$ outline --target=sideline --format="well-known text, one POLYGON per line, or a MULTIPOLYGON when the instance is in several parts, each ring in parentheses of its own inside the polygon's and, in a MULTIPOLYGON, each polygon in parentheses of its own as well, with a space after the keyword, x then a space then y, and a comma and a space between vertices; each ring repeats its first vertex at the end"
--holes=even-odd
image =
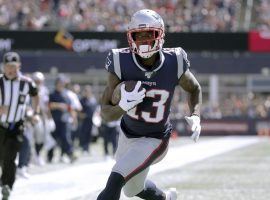
MULTIPOLYGON (((84 164, 77 166, 73 166, 60 170, 41 174, 31 175, 31 179, 18 179, 15 184, 14 189, 11 195, 11 200, 46 200, 51 199, 68 200, 81 197, 95 193, 103 188, 114 162, 113 160, 109 162, 104 162, 84 164)), ((260 141, 260 138, 247 136, 243 137, 233 136, 229 136, 216 139, 201 141, 196 144, 189 144, 179 147, 171 147, 166 157, 159 163, 151 167, 150 175, 154 175, 161 172, 172 169, 177 168, 190 163, 195 162, 217 155, 236 149, 256 143, 260 141)))

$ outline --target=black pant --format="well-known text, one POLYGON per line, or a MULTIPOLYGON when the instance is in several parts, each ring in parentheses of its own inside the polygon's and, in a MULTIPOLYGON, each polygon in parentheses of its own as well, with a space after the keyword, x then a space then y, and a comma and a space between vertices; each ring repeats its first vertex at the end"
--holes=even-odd
MULTIPOLYGON (((71 138, 70 128, 70 124, 66 122, 59 121, 55 121, 56 128, 54 132, 52 132, 52 135, 61 149, 61 154, 63 155, 64 153, 69 156, 72 156, 73 154, 73 146, 71 138)), ((52 160, 54 156, 54 148, 52 148, 52 149, 48 151, 47 158, 48 158, 48 162, 52 162, 52 160)))
POLYGON ((20 149, 23 139, 23 125, 21 124, 17 124, 12 130, 8 130, 2 127, 0 127, 0 162, 2 170, 2 174, 1 179, 2 185, 8 185, 11 189, 15 181, 16 171, 16 166, 15 162, 16 156, 20 149))
POLYGON ((19 155, 19 159, 18 168, 22 168, 28 166, 29 162, 30 162, 31 150, 30 142, 28 138, 24 135, 23 136, 23 141, 20 148, 19 155))
POLYGON ((84 150, 82 151, 87 151, 87 152, 89 151, 89 147, 92 137, 92 132, 91 134, 93 123, 92 125, 91 120, 90 118, 86 118, 82 123, 81 129, 79 130, 81 130, 79 135, 80 143, 80 147, 84 150))
POLYGON ((116 152, 117 146, 118 131, 117 127, 110 127, 104 124, 103 123, 100 129, 101 135, 103 137, 104 141, 103 146, 104 144, 104 151, 105 155, 109 155, 109 150, 108 148, 110 142, 112 145, 112 154, 114 154, 116 152))

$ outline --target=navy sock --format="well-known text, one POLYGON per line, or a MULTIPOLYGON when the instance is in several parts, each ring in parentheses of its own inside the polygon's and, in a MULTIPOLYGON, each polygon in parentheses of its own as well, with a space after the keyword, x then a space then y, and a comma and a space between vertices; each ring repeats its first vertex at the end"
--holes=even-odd
POLYGON ((97 199, 98 200, 119 200, 121 194, 121 190, 125 183, 125 180, 123 176, 118 173, 114 172, 112 172, 109 177, 105 188, 99 195, 97 199))
POLYGON ((155 184, 149 180, 147 180, 145 186, 144 190, 137 195, 136 196, 146 200, 165 200, 166 198, 165 193, 161 191, 161 190, 157 188, 155 184))

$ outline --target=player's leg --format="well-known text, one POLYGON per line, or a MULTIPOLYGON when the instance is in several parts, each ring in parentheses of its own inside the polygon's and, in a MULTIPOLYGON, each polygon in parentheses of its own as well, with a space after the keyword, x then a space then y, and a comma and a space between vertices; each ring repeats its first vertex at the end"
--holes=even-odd
POLYGON ((16 164, 15 162, 16 156, 19 151, 22 141, 22 134, 24 134, 20 131, 15 131, 10 134, 11 135, 6 136, 4 141, 2 142, 3 148, 0 150, 3 150, 3 157, 2 174, 1 178, 2 190, 2 200, 8 200, 14 183, 15 182, 16 168, 16 164))
POLYGON ((145 182, 145 186, 143 190, 138 194, 135 196, 142 198, 140 199, 151 200, 166 200, 166 194, 160 189, 151 181, 150 180, 146 180, 145 182))
POLYGON ((125 180, 123 176, 118 173, 114 172, 112 172, 109 177, 105 188, 99 195, 97 198, 97 200, 119 200, 121 192, 121 190, 124 184, 125 184, 125 180))
MULTIPOLYGON (((165 192, 158 188, 151 180, 147 179, 144 184, 144 189, 139 193, 136 196, 146 200, 177 200, 177 192, 175 188, 171 188, 167 191, 165 192)), ((153 164, 157 163, 162 160, 165 156, 167 152, 166 150, 164 153, 153 162, 153 164)), ((139 183, 134 183, 137 184, 139 183)))
POLYGON ((123 189, 125 194, 127 197, 131 197, 136 196, 146 200, 165 200, 166 198, 166 194, 155 185, 152 181, 148 180, 146 180, 147 175, 149 171, 149 167, 143 171, 129 180, 125 185, 123 189), (141 192, 136 192, 136 191, 140 191, 141 192), (134 194, 137 193, 136 195, 134 194))
MULTIPOLYGON (((113 168, 113 171, 121 174, 125 179, 126 183, 124 187, 124 191, 126 195, 130 197, 135 196, 143 191, 144 191, 145 182, 149 168, 154 162, 162 157, 164 157, 167 151, 168 143, 168 139, 163 139, 163 140, 152 138, 135 138, 131 139, 127 138, 126 144, 128 145, 128 148, 121 157, 117 158, 117 162, 113 168)), ((153 191, 153 199, 159 200, 153 191)), ((122 132, 120 136, 125 138, 122 132)), ((154 190, 159 191, 156 187, 154 190)), ((149 191, 150 188, 146 190, 149 191)), ((159 199, 163 200, 162 198, 159 199)))
MULTIPOLYGON (((160 189, 151 181, 146 179, 150 168, 150 166, 143 171, 130 179, 125 185, 123 189, 126 196, 130 197, 135 196, 142 198, 140 199, 153 200, 165 200, 166 198, 166 194, 160 189)), ((165 152, 159 157, 158 157, 154 163, 158 162, 159 161, 166 155, 167 151, 163 151, 165 152)))
MULTIPOLYGON (((165 200, 169 199, 172 200, 176 200, 177 198, 176 192, 175 190, 171 190, 165 193, 160 189, 150 180, 146 179, 149 169, 149 167, 130 179, 125 185, 123 189, 126 196, 130 197, 135 196, 142 198, 140 199, 151 200, 165 200)), ((153 161, 152 165, 160 161, 164 158, 167 153, 168 148, 167 148, 153 161)))
MULTIPOLYGON (((116 163, 114 166, 105 188, 99 196, 97 200, 104 200, 109 198, 111 200, 118 200, 120 196, 121 190, 124 184, 130 180, 134 177, 142 172, 150 166, 157 159, 161 156, 167 151, 168 141, 167 139, 162 140, 151 138, 128 138, 121 132, 119 139, 119 145, 116 154, 116 163)), ((144 188, 144 182, 146 175, 140 181, 139 187, 133 187, 132 193, 127 194, 130 196, 134 196, 140 193, 144 188)))
MULTIPOLYGON (((121 190, 125 183, 125 180, 124 176, 119 173, 115 172, 111 172, 111 173, 106 184, 106 186, 102 192, 101 192, 97 198, 97 200, 109 200, 107 199, 114 200, 119 200, 121 194, 121 190)), ((128 148, 130 141, 123 135, 121 135, 118 140, 118 146, 116 154, 116 164, 117 164, 119 159, 123 156, 128 149, 128 148)))
POLYGON ((15 134, 7 137, 6 138, 3 145, 4 146, 3 159, 2 178, 2 184, 4 185, 8 185, 11 190, 15 181, 16 169, 17 167, 15 162, 16 156, 20 149, 20 147, 22 143, 22 135, 17 134, 13 133, 15 134))
POLYGON ((133 177, 127 182, 126 183, 123 188, 124 194, 128 197, 132 197, 139 193, 139 192, 144 190, 145 182, 147 175, 149 171, 149 166, 148 168, 144 170, 140 173, 133 177))

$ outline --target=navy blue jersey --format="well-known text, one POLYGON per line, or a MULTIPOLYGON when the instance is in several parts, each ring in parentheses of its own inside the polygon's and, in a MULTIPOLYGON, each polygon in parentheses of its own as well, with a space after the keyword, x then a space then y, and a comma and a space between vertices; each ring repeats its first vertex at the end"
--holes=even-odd
POLYGON ((142 85, 146 90, 146 96, 142 102, 122 116, 121 127, 127 137, 144 137, 163 138, 169 136, 172 128, 169 119, 170 107, 176 85, 177 85, 181 76, 189 67, 189 62, 187 58, 187 55, 182 48, 178 47, 179 48, 165 48, 160 51, 159 60, 153 68, 149 71, 140 64, 136 58, 135 54, 130 51, 129 48, 113 49, 108 55, 106 61, 106 69, 117 76, 122 81, 134 80, 137 81, 142 81, 142 85))
MULTIPOLYGON (((71 102, 69 98, 67 96, 64 91, 60 92, 56 90, 52 92, 49 97, 49 102, 56 103, 63 103, 69 105, 71 104, 71 102)), ((53 118, 56 122, 60 121, 64 122, 68 122, 69 115, 68 111, 63 111, 59 109, 53 109, 51 112, 53 118)))

